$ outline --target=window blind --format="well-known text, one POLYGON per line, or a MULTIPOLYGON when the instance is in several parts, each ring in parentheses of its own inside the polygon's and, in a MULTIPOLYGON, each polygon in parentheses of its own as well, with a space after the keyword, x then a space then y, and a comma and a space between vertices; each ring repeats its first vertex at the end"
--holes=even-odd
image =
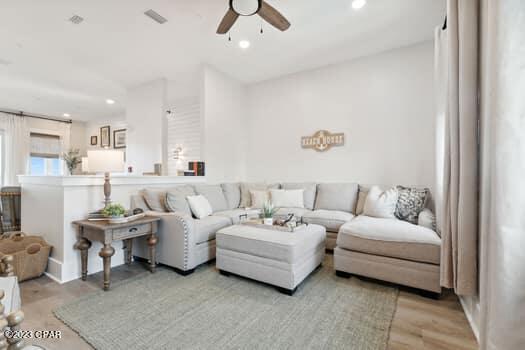
POLYGON ((172 113, 168 117, 167 127, 168 167, 168 175, 176 175, 178 169, 187 169, 188 165, 188 161, 197 161, 201 159, 201 141, 200 102, 197 97, 188 99, 177 101, 171 109, 172 113), (182 149, 182 154, 179 160, 174 159, 174 150, 179 147, 182 149))
POLYGON ((61 151, 61 144, 60 137, 55 135, 44 134, 38 133, 30 133, 30 153, 32 157, 51 158, 59 158, 61 151))

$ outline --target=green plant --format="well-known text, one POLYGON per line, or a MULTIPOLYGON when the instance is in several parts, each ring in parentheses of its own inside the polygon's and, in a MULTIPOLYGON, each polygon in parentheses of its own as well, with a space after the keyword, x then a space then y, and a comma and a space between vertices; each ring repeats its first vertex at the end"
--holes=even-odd
POLYGON ((73 172, 77 165, 81 163, 82 161, 80 154, 80 151, 77 149, 70 149, 69 151, 62 154, 62 157, 65 162, 68 169, 70 176, 73 172))
POLYGON ((109 217, 116 217, 123 216, 126 212, 125 208, 120 204, 111 204, 107 206, 102 210, 102 214, 109 217))
POLYGON ((263 207, 263 211, 262 213, 264 218, 272 218, 275 213, 277 212, 278 208, 275 208, 270 200, 266 201, 263 207))

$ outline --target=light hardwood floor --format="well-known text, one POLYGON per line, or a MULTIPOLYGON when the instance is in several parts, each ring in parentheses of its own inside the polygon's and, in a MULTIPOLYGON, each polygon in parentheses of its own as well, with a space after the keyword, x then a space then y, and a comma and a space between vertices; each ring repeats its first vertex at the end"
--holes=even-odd
MULTIPOLYGON (((397 308, 390 333, 389 348, 393 350, 403 349, 446 349, 457 350, 478 348, 476 341, 456 296, 449 292, 444 293, 440 300, 429 299, 421 296, 416 291, 406 288, 401 288, 398 300, 397 308)), ((93 349, 75 333, 53 316, 52 311, 55 307, 74 299, 88 292, 101 288, 102 278, 101 273, 88 276, 88 281, 75 280, 61 285, 44 276, 39 278, 21 283, 22 304, 25 315, 23 329, 30 330, 61 330, 62 338, 58 340, 34 340, 27 342, 37 345, 41 345, 50 350, 72 349, 76 350, 93 349)), ((139 263, 134 263, 129 266, 122 266, 112 269, 112 283, 130 278, 145 271, 145 267, 139 263)), ((332 256, 328 256, 325 264, 331 265, 332 256)), ((134 309, 130 305, 130 312, 134 309)))

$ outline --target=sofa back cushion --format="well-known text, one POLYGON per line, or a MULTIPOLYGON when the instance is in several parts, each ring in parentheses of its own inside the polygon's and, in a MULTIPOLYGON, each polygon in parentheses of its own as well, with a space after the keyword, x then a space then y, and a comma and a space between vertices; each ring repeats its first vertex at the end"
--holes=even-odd
POLYGON ((317 185, 317 194, 315 204, 315 210, 335 210, 353 213, 354 212, 357 199, 358 187, 357 183, 326 183, 317 185))
POLYGON ((193 196, 196 194, 192 186, 186 185, 181 185, 173 188, 167 191, 165 204, 168 211, 173 212, 183 212, 191 216, 191 211, 187 199, 188 196, 193 196))
POLYGON ((314 209, 315 199, 316 199, 317 185, 316 183, 283 183, 282 188, 286 190, 291 190, 304 189, 303 197, 304 195, 304 208, 312 210, 314 209))
POLYGON ((196 193, 205 197, 211 205, 213 212, 228 210, 228 205, 224 194, 221 185, 195 185, 194 187, 196 193))
POLYGON ((271 196, 270 197, 273 205, 278 208, 304 208, 304 189, 289 190, 275 189, 271 189, 270 192, 271 196))
POLYGON ((241 195, 240 184, 238 183, 224 183, 220 185, 222 189, 228 206, 228 209, 231 210, 238 208, 240 204, 241 200, 241 195))
POLYGON ((243 208, 252 206, 251 201, 251 195, 250 191, 266 191, 270 189, 277 189, 281 186, 278 184, 256 183, 241 183, 240 190, 241 188, 241 199, 239 207, 243 208))
POLYGON ((146 204, 150 210, 160 212, 166 212, 167 210, 165 204, 166 193, 167 191, 166 189, 154 188, 147 188, 140 191, 143 197, 146 204))

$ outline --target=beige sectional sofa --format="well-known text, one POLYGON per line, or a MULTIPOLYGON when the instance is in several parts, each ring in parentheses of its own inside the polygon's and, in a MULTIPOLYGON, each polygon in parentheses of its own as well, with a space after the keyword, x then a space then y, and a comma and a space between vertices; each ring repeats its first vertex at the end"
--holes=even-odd
MULTIPOLYGON (((175 268, 179 273, 186 274, 193 272, 195 267, 215 258, 215 234, 221 229, 238 223, 241 215, 254 215, 256 211, 244 207, 250 204, 249 189, 281 188, 286 189, 304 189, 304 208, 280 208, 275 216, 282 217, 294 212, 296 217, 306 223, 320 225, 326 228, 326 248, 334 251, 334 264, 338 275, 356 274, 410 286, 433 292, 440 292, 439 275, 441 240, 437 233, 432 229, 432 213, 427 209, 420 213, 419 225, 396 219, 382 219, 362 215, 363 203, 366 199, 365 189, 354 183, 292 183, 272 184, 228 183, 218 185, 180 185, 174 188, 180 189, 184 186, 183 193, 188 192, 202 195, 208 199, 213 210, 213 214, 202 219, 195 219, 185 207, 170 208, 166 200, 167 193, 174 189, 146 190, 132 197, 132 208, 142 208, 150 214, 161 217, 157 261, 175 268)), ((146 245, 135 244, 134 255, 145 258, 147 254, 146 245)))

